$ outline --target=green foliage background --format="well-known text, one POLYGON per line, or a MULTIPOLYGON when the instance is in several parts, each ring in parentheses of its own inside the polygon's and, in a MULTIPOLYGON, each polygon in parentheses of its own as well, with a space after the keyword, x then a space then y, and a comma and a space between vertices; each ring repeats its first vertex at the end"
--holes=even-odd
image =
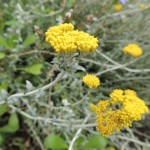
POLYGON ((42 91, 35 95, 27 97, 13 99, 8 105, 0 105, 0 144, 3 149, 16 150, 31 149, 35 150, 42 149, 67 149, 70 142, 84 119, 91 113, 91 117, 88 121, 89 127, 85 127, 85 129, 77 140, 74 146, 74 150, 81 150, 108 149, 112 146, 118 149, 127 141, 127 149, 143 149, 147 147, 145 141, 149 142, 150 138, 149 118, 148 114, 141 122, 135 123, 133 128, 126 130, 119 135, 114 135, 108 139, 101 136, 95 129, 95 117, 89 109, 89 104, 98 102, 99 100, 108 98, 109 94, 112 90, 117 88, 124 89, 134 89, 143 100, 149 105, 150 93, 149 91, 150 87, 150 0, 128 0, 121 11, 115 11, 113 6, 119 3, 119 0, 45 0, 0 0, 0 92, 1 90, 0 99, 1 101, 10 95, 20 92, 26 92, 43 86, 53 81, 59 72, 58 66, 52 63, 53 59, 57 62, 64 61, 63 57, 59 58, 54 51, 52 47, 45 42, 45 32, 48 28, 62 23, 69 22, 73 23, 76 29, 84 31, 99 38, 99 46, 96 52, 85 57, 79 62, 79 66, 76 69, 72 68, 68 71, 66 78, 47 91, 42 91), (87 73, 92 73, 98 75, 101 81, 101 86, 94 91, 90 92, 87 87, 82 84, 82 76, 87 73), (143 55, 137 58, 126 55, 122 52, 123 47, 131 43, 135 43, 140 45, 143 50, 143 55), (51 119, 51 121, 34 119, 38 116, 51 119), (22 113, 24 112, 34 117, 30 119, 22 113), (15 127, 10 126, 11 118, 14 118, 13 122, 15 127), (143 143, 138 145, 142 138, 143 143), (122 140, 119 136, 123 137, 122 140))

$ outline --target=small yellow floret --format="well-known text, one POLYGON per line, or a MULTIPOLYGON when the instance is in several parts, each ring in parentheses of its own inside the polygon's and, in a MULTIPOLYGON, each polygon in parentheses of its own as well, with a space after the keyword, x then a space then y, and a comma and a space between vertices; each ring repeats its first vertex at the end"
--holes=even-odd
POLYGON ((124 93, 127 95, 137 96, 137 94, 134 90, 126 89, 128 90, 124 90, 124 93))
POLYGON ((113 90, 114 91, 110 94, 110 98, 111 98, 113 104, 115 104, 123 101, 123 90, 117 89, 113 90))
POLYGON ((108 100, 102 100, 98 103, 97 107, 98 105, 97 110, 97 112, 104 112, 110 105, 110 101, 108 100))
POLYGON ((121 4, 116 4, 114 7, 115 10, 117 11, 121 11, 123 9, 123 5, 121 4))
POLYGON ((60 24, 62 25, 52 27, 46 31, 48 32, 45 33, 46 37, 46 40, 55 50, 58 54, 65 54, 74 53, 78 51, 79 51, 82 53, 87 53, 94 52, 98 46, 98 39, 93 37, 86 33, 81 31, 75 30, 72 24, 68 24, 67 23, 63 24, 60 24))
POLYGON ((130 54, 132 56, 137 57, 143 54, 141 53, 143 52, 141 47, 139 45, 135 44, 129 44, 123 48, 123 52, 126 53, 130 54))
POLYGON ((83 82, 90 88, 96 88, 100 85, 100 81, 99 78, 94 75, 90 74, 88 74, 83 77, 83 82))

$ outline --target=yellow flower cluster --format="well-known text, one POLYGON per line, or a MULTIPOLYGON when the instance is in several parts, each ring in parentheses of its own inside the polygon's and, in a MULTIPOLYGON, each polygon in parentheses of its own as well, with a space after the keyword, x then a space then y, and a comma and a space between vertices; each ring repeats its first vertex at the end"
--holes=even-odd
POLYGON ((90 88, 96 88, 100 85, 100 81, 99 78, 94 75, 90 74, 88 74, 83 77, 83 82, 90 88))
POLYGON ((130 44, 128 45, 123 48, 123 52, 126 53, 130 54, 132 56, 137 57, 141 55, 142 55, 142 50, 140 46, 136 44, 130 44))
POLYGON ((107 136, 115 132, 117 132, 121 130, 122 128, 131 126, 133 121, 136 121, 141 120, 143 114, 144 114, 148 112, 148 108, 143 100, 141 99, 137 96, 135 91, 131 90, 126 90, 124 91, 120 89, 115 89, 110 95, 111 100, 104 100, 100 101, 97 105, 91 104, 90 107, 92 111, 96 113, 97 118, 96 120, 98 124, 97 125, 97 130, 101 132, 104 136, 107 136))
POLYGON ((123 9, 123 5, 121 4, 116 4, 114 7, 115 10, 117 11, 121 11, 123 9))
POLYGON ((94 52, 98 46, 98 39, 93 37, 86 33, 81 31, 75 30, 72 24, 68 24, 67 23, 63 24, 60 24, 62 25, 52 27, 46 31, 48 32, 45 33, 46 37, 46 40, 55 50, 58 54, 65 54, 74 53, 78 51, 82 52, 80 53, 85 53, 94 52))

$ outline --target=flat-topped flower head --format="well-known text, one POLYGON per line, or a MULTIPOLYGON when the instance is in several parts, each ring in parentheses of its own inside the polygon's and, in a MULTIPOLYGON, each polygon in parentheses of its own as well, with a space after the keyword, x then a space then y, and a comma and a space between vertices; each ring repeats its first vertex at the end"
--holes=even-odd
POLYGON ((82 53, 87 53, 94 52, 98 46, 98 39, 93 37, 86 33, 81 31, 75 30, 72 24, 68 24, 67 23, 63 24, 60 24, 62 25, 52 27, 46 31, 48 32, 45 33, 46 37, 46 40, 55 50, 58 54, 65 54, 74 53, 78 51, 79 51, 82 53))
POLYGON ((88 74, 83 77, 83 82, 90 88, 97 88, 100 84, 100 79, 94 75, 90 74, 88 74))
POLYGON ((97 118, 96 121, 98 123, 97 126, 97 130, 101 132, 104 136, 108 136, 116 132, 118 132, 123 128, 131 126, 133 121, 137 121, 142 119, 142 115, 148 112, 148 108, 143 100, 138 97, 132 90, 126 90, 124 91, 120 89, 115 89, 110 95, 110 100, 101 100, 97 105, 91 104, 90 105, 91 110, 95 113, 96 113, 97 118))
POLYGON ((135 57, 137 57, 141 55, 142 55, 143 51, 141 47, 139 45, 135 44, 129 44, 123 48, 123 52, 135 57))
POLYGON ((114 7, 115 10, 117 11, 121 11, 123 9, 123 5, 121 4, 116 4, 114 7))

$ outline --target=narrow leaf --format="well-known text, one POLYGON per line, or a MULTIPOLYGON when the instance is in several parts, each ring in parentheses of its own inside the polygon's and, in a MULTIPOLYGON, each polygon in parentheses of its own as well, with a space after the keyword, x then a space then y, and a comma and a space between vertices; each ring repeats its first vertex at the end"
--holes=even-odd
POLYGON ((29 35, 28 35, 24 41, 22 45, 24 46, 28 46, 33 43, 37 40, 37 37, 33 34, 29 35))
POLYGON ((83 67, 77 64, 73 65, 73 68, 76 70, 80 70, 84 72, 86 72, 86 69, 83 67))
POLYGON ((27 72, 32 74, 37 75, 41 74, 41 70, 43 66, 43 64, 35 64, 29 67, 24 68, 20 68, 17 70, 23 70, 27 72))
POLYGON ((31 82, 27 80, 26 81, 26 87, 28 91, 32 90, 33 88, 33 86, 31 82))

